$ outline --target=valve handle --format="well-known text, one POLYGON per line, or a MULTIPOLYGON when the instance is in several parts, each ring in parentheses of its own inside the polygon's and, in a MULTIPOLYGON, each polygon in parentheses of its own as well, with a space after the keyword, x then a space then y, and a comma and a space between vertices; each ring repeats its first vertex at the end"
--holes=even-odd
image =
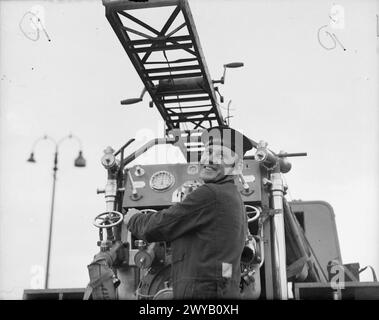
POLYGON ((260 208, 250 205, 245 205, 246 214, 248 218, 248 223, 250 223, 258 219, 260 215, 261 211, 260 208), (253 214, 254 212, 254 214, 252 217, 249 215, 253 214))
POLYGON ((111 228, 123 222, 123 214, 117 211, 108 211, 98 215, 94 218, 93 225, 98 228, 102 229, 106 229, 111 228))

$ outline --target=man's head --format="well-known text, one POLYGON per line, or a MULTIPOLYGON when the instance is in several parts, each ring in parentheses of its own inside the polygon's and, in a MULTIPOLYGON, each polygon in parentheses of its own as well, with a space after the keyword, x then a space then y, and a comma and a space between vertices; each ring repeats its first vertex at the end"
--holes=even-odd
POLYGON ((200 161, 200 178, 207 182, 217 181, 228 175, 236 175, 242 173, 243 161, 243 157, 244 153, 252 148, 252 145, 249 139, 237 131, 227 127, 216 127, 208 130, 203 133, 201 138, 205 148, 200 161))
POLYGON ((235 174, 238 164, 241 162, 237 154, 236 154, 230 149, 219 144, 207 144, 200 160, 200 178, 205 182, 209 182, 216 181, 221 179, 227 175, 235 174))

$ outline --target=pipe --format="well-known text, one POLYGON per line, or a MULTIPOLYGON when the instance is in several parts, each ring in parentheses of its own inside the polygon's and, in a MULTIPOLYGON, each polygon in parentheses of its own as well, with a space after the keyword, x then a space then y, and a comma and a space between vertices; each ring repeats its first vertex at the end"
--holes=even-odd
POLYGON ((151 140, 134 152, 125 159, 122 161, 121 166, 120 164, 121 169, 141 155, 153 146, 161 144, 173 144, 177 142, 177 138, 157 138, 151 140))
POLYGON ((272 250, 273 258, 274 292, 274 298, 282 300, 288 300, 287 274, 286 267, 286 254, 285 233, 283 211, 283 201, 284 187, 280 172, 280 168, 276 168, 274 173, 272 173, 270 179, 272 182, 271 195, 272 193, 272 208, 276 211, 271 221, 272 231, 272 250))

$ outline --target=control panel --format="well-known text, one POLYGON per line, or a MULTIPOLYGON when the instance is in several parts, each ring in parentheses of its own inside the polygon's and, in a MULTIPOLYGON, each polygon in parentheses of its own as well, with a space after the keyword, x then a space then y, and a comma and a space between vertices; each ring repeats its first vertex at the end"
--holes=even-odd
MULTIPOLYGON (((146 208, 167 207, 181 201, 184 194, 188 193, 203 183, 199 178, 199 172, 200 166, 196 163, 181 163, 179 164, 145 165, 136 165, 126 170, 125 177, 125 189, 123 203, 123 208, 146 208)), ((245 187, 236 176, 235 183, 240 191, 242 198, 244 202, 256 202, 261 201, 261 181, 260 166, 257 161, 249 159, 244 161, 243 176, 245 183, 245 187)))

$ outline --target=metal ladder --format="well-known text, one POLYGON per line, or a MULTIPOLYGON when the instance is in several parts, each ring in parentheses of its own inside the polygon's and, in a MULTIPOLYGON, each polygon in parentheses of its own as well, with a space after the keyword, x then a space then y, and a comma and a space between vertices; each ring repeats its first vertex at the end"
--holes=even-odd
MULTIPOLYGON (((118 0, 102 0, 106 10, 106 16, 142 81, 146 91, 150 94, 152 101, 149 106, 155 105, 165 122, 167 132, 173 129, 190 130, 203 129, 226 124, 218 105, 214 86, 209 74, 191 12, 187 0, 158 0, 140 1, 118 0), (156 29, 147 21, 152 14, 152 8, 164 8, 169 13, 167 18, 160 29, 156 29), (176 57, 169 59, 169 54, 176 57), (139 14, 144 18, 136 18, 139 14), (150 15, 145 13, 150 10, 150 15)), ((135 100, 142 101, 144 90, 140 98, 135 100)))

